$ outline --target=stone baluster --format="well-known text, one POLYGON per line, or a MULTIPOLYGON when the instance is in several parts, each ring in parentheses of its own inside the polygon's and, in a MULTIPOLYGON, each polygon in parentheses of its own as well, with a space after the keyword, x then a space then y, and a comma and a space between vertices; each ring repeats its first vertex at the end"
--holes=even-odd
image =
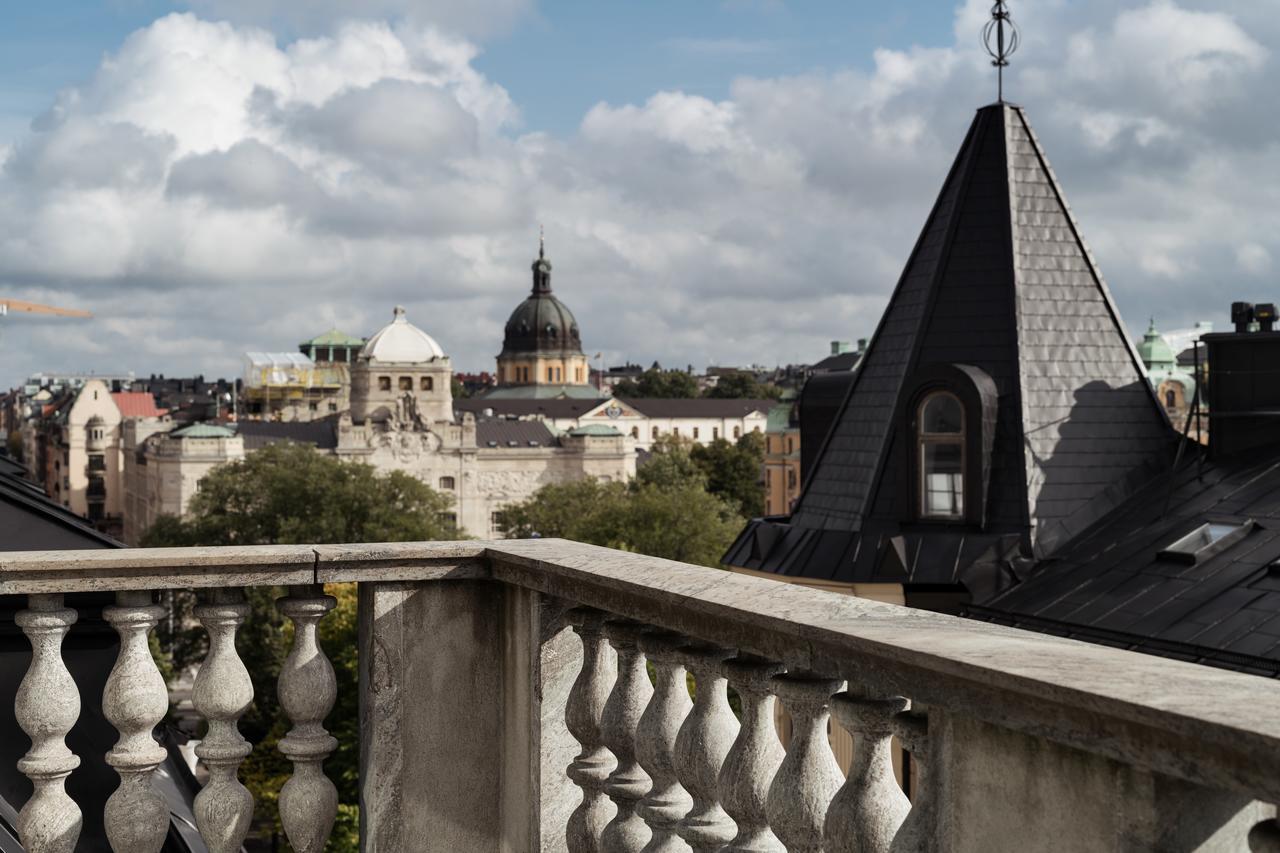
POLYGON ((792 739, 784 759, 773 779, 767 800, 766 809, 771 829, 791 853, 824 853, 823 828, 828 807, 844 780, 828 742, 829 705, 832 694, 841 689, 842 681, 798 674, 785 674, 772 678, 774 691, 792 718, 792 739))
POLYGON ((665 632, 649 632, 641 635, 640 649, 655 668, 655 691, 637 726, 636 750, 639 763, 652 779, 652 786, 636 809, 652 832, 650 840, 643 849, 643 853, 688 853, 690 847, 677 835, 676 828, 691 806, 691 799, 676 777, 674 766, 676 738, 691 707, 685 669, 677 650, 687 641, 678 635, 665 632))
POLYGON ((65 780, 79 764, 79 759, 66 746, 64 738, 78 719, 80 708, 78 690, 62 659, 61 644, 70 627, 78 619, 75 610, 63 607, 62 594, 34 594, 29 596, 27 608, 16 615, 15 621, 29 639, 32 649, 31 662, 16 694, 15 711, 18 724, 31 740, 31 748, 18 763, 18 769, 32 781, 35 790, 18 815, 17 830, 24 849, 30 853, 72 853, 77 843, 82 825, 82 812, 65 791, 65 780))
MULTIPOLYGON (((889 848, 890 853, 929 853, 937 848, 934 836, 936 830, 928 743, 928 719, 926 714, 921 712, 905 712, 896 715, 893 721, 894 732, 911 756, 914 775, 914 797, 911 803, 910 811, 889 848)), ((1275 853, 1280 853, 1280 847, 1276 847, 1275 853)))
POLYGON ((208 723, 208 733, 194 751, 210 770, 209 781, 196 797, 194 805, 197 827, 210 853, 239 853, 251 821, 253 809, 252 795, 238 780, 238 766, 253 749, 238 731, 238 721, 253 700, 253 686, 248 673, 235 648, 235 634, 250 610, 241 589, 213 589, 205 603, 194 608, 194 614, 209 635, 209 653, 199 669, 193 688, 192 702, 208 723))
POLYGON ((150 591, 117 592, 116 605, 104 608, 103 617, 120 635, 120 650, 105 686, 102 702, 104 714, 120 734, 117 742, 105 759, 119 774, 121 783, 107 801, 104 812, 105 831, 112 848, 117 853, 159 853, 165 841, 170 824, 168 804, 153 786, 154 772, 167 757, 167 751, 154 739, 153 732, 168 711, 168 689, 149 649, 148 635, 166 611, 154 603, 150 591))
POLYGON ((731 652, 717 647, 696 644, 684 647, 681 651, 685 666, 695 677, 696 689, 693 707, 676 739, 675 766, 678 777, 693 799, 693 807, 679 825, 678 832, 696 853, 707 853, 719 850, 736 835, 736 826, 719 803, 718 779, 726 757, 740 729, 727 700, 727 684, 721 664, 731 652))
POLYGON ((720 853, 785 853, 785 848, 769 828, 766 805, 770 784, 785 755, 774 725, 774 698, 771 692, 770 678, 785 669, 781 664, 740 656, 723 664, 729 684, 741 698, 741 728, 725 759, 718 781, 719 798, 724 809, 737 825, 737 834, 720 853))
POLYGON ((337 789, 323 771, 323 761, 337 748, 338 742, 322 725, 335 703, 337 688, 334 669, 317 642, 318 623, 336 604, 336 599, 324 594, 322 585, 290 587, 288 596, 277 600, 277 606, 294 624, 293 644, 280 673, 278 687, 280 705, 294 726, 279 744, 280 751, 293 763, 294 771, 279 793, 279 809, 282 825, 293 849, 299 853, 322 853, 332 830, 337 810, 337 789))
POLYGON ((604 744, 602 722, 605 706, 616 677, 615 657, 602 635, 603 612, 578 607, 566 615, 583 645, 582 667, 571 689, 566 706, 566 726, 583 748, 567 769, 567 775, 582 790, 583 800, 568 819, 566 841, 568 853, 598 853, 600 836, 611 817, 612 807, 604 792, 604 784, 616 763, 604 744))
POLYGON ((846 692, 833 697, 832 712, 837 722, 854 736, 855 744, 852 764, 845 782, 829 807, 825 823, 824 840, 826 853, 887 853, 912 806, 895 779, 891 747, 895 716, 905 711, 909 704, 905 698, 897 697, 882 699, 861 697, 846 692))
POLYGON ((653 692, 646 668, 645 659, 637 647, 641 626, 628 620, 608 621, 604 627, 605 635, 617 653, 617 679, 606 703, 602 721, 604 740, 616 759, 617 765, 606 781, 605 790, 618 810, 601 835, 600 846, 601 853, 638 853, 650 839, 650 830, 636 810, 638 804, 650 787, 651 781, 636 759, 636 733, 640 719, 653 692))

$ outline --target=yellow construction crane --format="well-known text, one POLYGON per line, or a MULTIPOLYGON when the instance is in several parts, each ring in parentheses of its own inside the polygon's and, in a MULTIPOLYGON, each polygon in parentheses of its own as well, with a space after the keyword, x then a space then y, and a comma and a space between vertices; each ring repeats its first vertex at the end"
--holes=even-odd
POLYGON ((0 317, 6 316, 11 312, 49 315, 69 317, 90 318, 92 314, 84 310, 63 308, 11 299, 0 298, 0 317))

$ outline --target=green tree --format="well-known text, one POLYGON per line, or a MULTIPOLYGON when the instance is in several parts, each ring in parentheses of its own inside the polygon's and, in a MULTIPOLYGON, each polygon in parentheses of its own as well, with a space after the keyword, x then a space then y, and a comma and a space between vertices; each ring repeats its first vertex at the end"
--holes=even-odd
POLYGON ((614 387, 614 395, 621 398, 666 398, 694 398, 698 396, 698 386, 693 376, 687 372, 679 370, 665 370, 655 366, 645 371, 635 380, 624 380, 614 387))
POLYGON ((734 444, 720 437, 705 445, 694 445, 689 451, 690 460, 706 478, 708 491, 719 496, 733 504, 741 515, 748 518, 760 516, 764 510, 763 464, 765 443, 763 433, 747 432, 734 444))
POLYGON ((774 385, 757 381, 752 374, 745 372, 736 372, 721 376, 715 386, 708 388, 704 395, 709 398, 730 399, 779 399, 783 393, 781 389, 774 385))
POLYGON ((554 536, 691 563, 715 566, 745 523, 732 502, 708 491, 707 477, 691 458, 688 444, 668 439, 655 443, 653 456, 641 469, 630 484, 584 480, 568 484, 545 486, 529 499, 506 510, 504 516, 510 536, 554 536))
MULTIPOLYGON (((451 501, 402 471, 379 475, 372 467, 320 454, 307 445, 275 444, 210 472, 201 481, 186 518, 162 517, 144 535, 143 546, 330 543, 456 539, 457 531, 445 515, 451 501)), ((290 727, 276 699, 276 682, 292 638, 291 627, 273 605, 282 589, 252 588, 247 593, 252 612, 237 636, 237 648, 254 682, 255 702, 242 721, 242 732, 256 747, 243 766, 243 778, 258 803, 257 813, 267 832, 280 831, 276 799, 291 767, 275 747, 290 727)), ((340 744, 325 768, 339 789, 340 815, 328 851, 353 852, 358 848, 358 818, 357 609, 354 585, 331 585, 328 591, 337 598, 337 606, 320 624, 320 639, 334 666, 338 684, 338 700, 326 724, 340 744)), ((201 658, 205 650, 203 631, 188 628, 160 638, 178 668, 201 658)), ((190 595, 178 602, 189 615, 190 595)))

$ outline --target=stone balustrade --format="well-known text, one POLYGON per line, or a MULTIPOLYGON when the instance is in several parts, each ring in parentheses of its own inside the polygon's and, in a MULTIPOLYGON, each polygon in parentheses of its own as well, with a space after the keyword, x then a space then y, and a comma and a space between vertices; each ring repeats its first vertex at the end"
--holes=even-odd
POLYGON ((334 673, 316 632, 334 603, 324 583, 358 582, 362 849, 369 851, 627 851, 1102 851, 1280 851, 1274 805, 1280 798, 1280 684, 1264 679, 564 541, 518 541, 13 553, 0 555, 0 593, 29 596, 17 620, 34 650, 14 710, 32 745, 18 765, 35 789, 16 824, 29 853, 73 851, 83 820, 64 783, 80 764, 64 742, 84 703, 62 660, 62 641, 78 614, 63 604, 64 593, 110 589, 117 597, 102 616, 120 635, 120 650, 101 702, 120 739, 105 757, 121 778, 103 816, 112 850, 153 853, 162 846, 169 817, 151 783, 164 754, 150 734, 166 708, 165 688, 146 642, 162 611, 153 603, 159 590, 195 589, 210 651, 198 673, 193 700, 209 729, 197 752, 211 774, 194 807, 199 831, 212 852, 240 850, 255 807, 237 772, 252 748, 237 726, 253 697, 252 683, 234 645, 248 612, 245 587, 282 588, 278 609, 294 626, 294 641, 278 681, 279 701, 293 726, 277 747, 294 769, 279 798, 282 826, 298 853, 323 851, 334 822, 338 797, 323 764, 338 744, 323 724, 337 697, 334 673), (826 741, 832 724, 854 735, 854 759, 845 777, 826 741), (785 750, 774 722, 777 703, 791 719, 785 750))

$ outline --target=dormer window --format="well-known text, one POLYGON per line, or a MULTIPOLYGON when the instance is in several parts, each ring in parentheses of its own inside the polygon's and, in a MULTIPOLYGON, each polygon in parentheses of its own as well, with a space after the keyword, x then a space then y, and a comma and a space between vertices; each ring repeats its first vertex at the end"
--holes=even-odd
POLYGON ((917 438, 920 478, 919 488, 921 517, 928 519, 960 519, 964 517, 965 473, 965 424, 964 407, 955 395, 945 390, 927 394, 920 402, 917 417, 917 438))

